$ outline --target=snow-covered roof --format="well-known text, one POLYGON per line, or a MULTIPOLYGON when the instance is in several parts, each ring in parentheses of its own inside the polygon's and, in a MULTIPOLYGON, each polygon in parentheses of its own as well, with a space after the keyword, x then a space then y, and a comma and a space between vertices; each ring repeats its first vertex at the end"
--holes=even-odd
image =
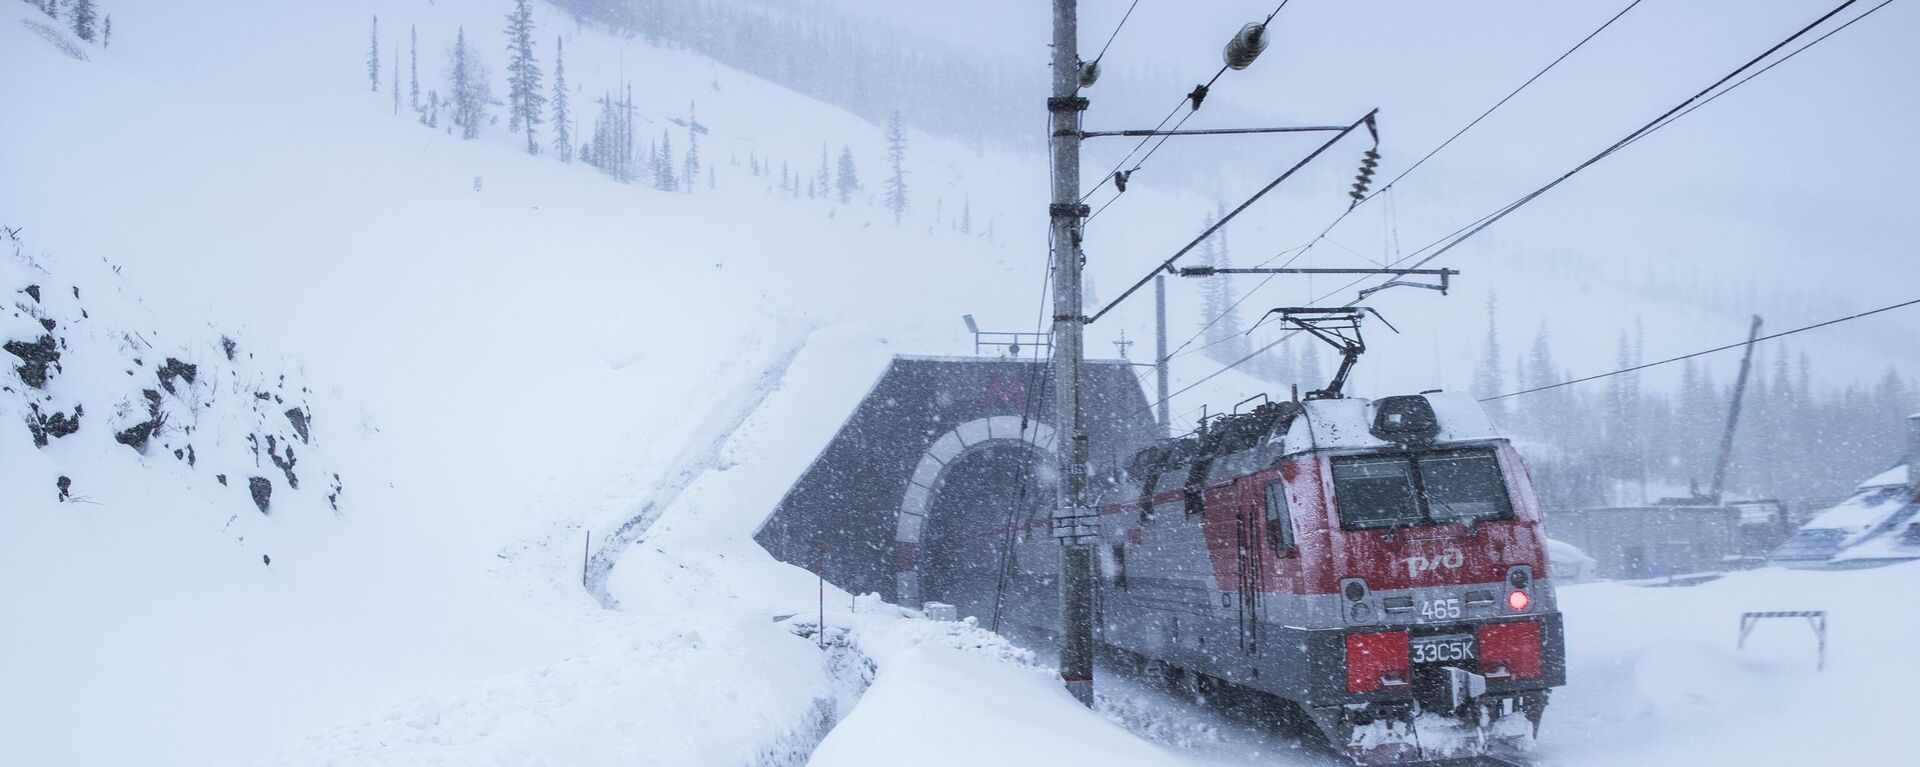
POLYGON ((1900 465, 1892 468, 1857 485, 1857 490, 1863 490, 1871 488, 1908 484, 1909 470, 1907 465, 1900 465))
POLYGON ((1829 529, 1842 530, 1852 534, 1864 532, 1883 521, 1906 505, 1909 498, 1904 486, 1875 486, 1863 488, 1839 504, 1819 514, 1804 525, 1803 529, 1829 529))
MULTIPOLYGON (((1303 403, 1304 417, 1295 419, 1286 437, 1286 448, 1289 452, 1308 449, 1389 447, 1395 444, 1372 435, 1371 429, 1377 408, 1374 400, 1361 398, 1311 400, 1303 403)), ((1464 394, 1435 392, 1424 395, 1433 408, 1439 429, 1434 441, 1441 443, 1501 438, 1476 400, 1464 394)))

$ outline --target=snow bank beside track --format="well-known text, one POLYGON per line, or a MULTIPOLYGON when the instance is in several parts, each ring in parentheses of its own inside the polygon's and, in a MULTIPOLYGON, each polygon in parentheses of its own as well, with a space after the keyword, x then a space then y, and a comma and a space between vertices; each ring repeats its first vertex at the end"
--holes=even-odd
POLYGON ((1819 572, 1772 569, 1740 573, 1691 588, 1646 588, 1607 583, 1564 586, 1558 593, 1566 618, 1569 685, 1556 693, 1543 724, 1540 751, 1544 763, 1573 766, 1634 764, 1767 765, 1831 763, 1836 757, 1868 764, 1909 762, 1911 706, 1903 699, 1920 684, 1920 662, 1914 659, 1911 643, 1920 632, 1920 616, 1899 604, 1920 582, 1920 564, 1870 570, 1819 572), (1826 669, 1816 670, 1816 638, 1804 619, 1766 619, 1756 627, 1743 650, 1736 647, 1742 611, 1826 610, 1830 619, 1826 669))

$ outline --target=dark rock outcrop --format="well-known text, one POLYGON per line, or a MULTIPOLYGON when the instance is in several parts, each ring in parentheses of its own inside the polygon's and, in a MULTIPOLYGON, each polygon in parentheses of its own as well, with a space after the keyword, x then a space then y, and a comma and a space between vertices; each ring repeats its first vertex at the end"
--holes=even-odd
POLYGON ((168 357, 165 362, 156 372, 161 387, 171 394, 178 394, 173 379, 181 379, 190 385, 195 382, 197 374, 197 366, 189 363, 184 363, 174 357, 168 357))
POLYGON ((36 447, 46 447, 52 439, 68 436, 78 431, 84 411, 82 406, 76 405, 72 415, 56 411, 49 415, 42 412, 37 404, 29 404, 30 414, 27 420, 28 428, 36 447))
POLYGON ((272 490, 271 481, 265 478, 256 476, 249 478, 249 488, 251 496, 261 513, 265 514, 269 512, 272 490))
POLYGON ((286 411, 285 415, 302 442, 310 445, 310 423, 309 416, 303 408, 294 408, 286 411))
POLYGON ((61 355, 57 343, 52 335, 48 334, 40 337, 33 342, 9 341, 0 346, 5 351, 21 359, 23 363, 16 367, 16 371, 23 382, 32 387, 44 389, 49 377, 49 367, 58 370, 58 363, 61 355))

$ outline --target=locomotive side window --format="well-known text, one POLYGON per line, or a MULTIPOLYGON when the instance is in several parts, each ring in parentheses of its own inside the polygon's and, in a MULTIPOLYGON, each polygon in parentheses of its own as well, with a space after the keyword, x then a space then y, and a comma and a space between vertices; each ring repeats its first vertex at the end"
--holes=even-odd
POLYGON ((1500 469, 1492 449, 1467 449, 1418 454, 1416 461, 1429 515, 1437 523, 1473 523, 1511 518, 1512 510, 1500 469))
POLYGON ((1284 481, 1272 481, 1265 486, 1265 529, 1269 547, 1281 551, 1293 548, 1295 544, 1295 536, 1286 497, 1284 481))
POLYGON ((1336 505, 1343 528, 1352 530, 1417 525, 1422 523, 1423 515, 1416 498, 1416 491, 1411 463, 1407 456, 1350 456, 1333 458, 1332 467, 1336 505))
POLYGON ((1494 451, 1484 448, 1436 451, 1404 455, 1348 456, 1333 459, 1335 502, 1343 529, 1353 530, 1437 524, 1467 524, 1512 518, 1512 508, 1494 451))

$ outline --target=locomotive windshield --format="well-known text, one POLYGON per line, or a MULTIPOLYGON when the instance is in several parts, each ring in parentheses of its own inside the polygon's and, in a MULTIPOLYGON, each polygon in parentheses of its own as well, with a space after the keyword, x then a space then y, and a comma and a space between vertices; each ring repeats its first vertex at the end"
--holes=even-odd
POLYGON ((1332 464, 1336 506, 1343 529, 1354 530, 1442 524, 1467 524, 1512 518, 1512 508, 1493 449, 1474 448, 1402 454, 1335 457, 1332 464))

